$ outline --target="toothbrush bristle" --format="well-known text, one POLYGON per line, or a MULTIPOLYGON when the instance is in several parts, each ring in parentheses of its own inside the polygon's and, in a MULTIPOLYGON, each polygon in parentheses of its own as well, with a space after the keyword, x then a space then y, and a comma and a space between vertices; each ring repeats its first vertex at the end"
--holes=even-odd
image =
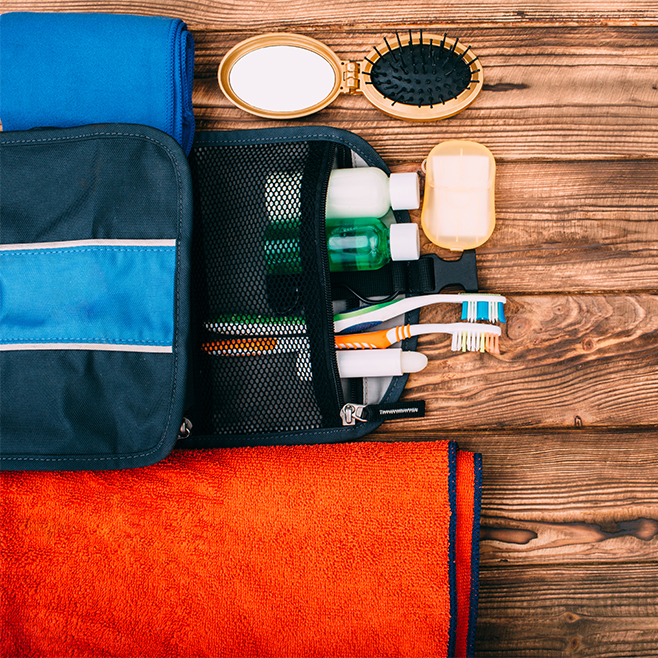
POLYGON ((469 300, 463 302, 462 309, 461 320, 465 320, 469 322, 488 322, 490 323, 505 322, 504 307, 504 303, 497 301, 473 301, 469 300))
POLYGON ((464 329, 453 334, 451 349, 453 351, 491 353, 492 354, 500 354, 499 347, 499 338, 498 334, 480 330, 464 329))

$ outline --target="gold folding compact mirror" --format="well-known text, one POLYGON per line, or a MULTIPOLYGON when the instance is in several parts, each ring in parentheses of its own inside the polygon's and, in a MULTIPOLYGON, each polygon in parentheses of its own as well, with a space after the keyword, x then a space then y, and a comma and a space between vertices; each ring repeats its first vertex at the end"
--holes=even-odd
POLYGON ((307 36, 283 33, 264 34, 250 38, 234 46, 226 55, 219 66, 218 75, 220 88, 232 103, 251 114, 270 119, 290 119, 310 115, 329 105, 341 94, 362 94, 376 107, 390 116, 413 121, 432 121, 452 116, 469 106, 481 91, 483 83, 482 68, 477 57, 457 39, 420 33, 402 40, 397 32, 392 44, 386 38, 360 62, 343 61, 326 45, 307 36))

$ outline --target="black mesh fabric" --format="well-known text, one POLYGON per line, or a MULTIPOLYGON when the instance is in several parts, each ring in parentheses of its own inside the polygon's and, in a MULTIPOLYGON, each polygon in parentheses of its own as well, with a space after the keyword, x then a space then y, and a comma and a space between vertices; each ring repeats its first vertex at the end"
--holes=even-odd
POLYGON ((340 425, 341 394, 335 363, 323 222, 323 212, 327 181, 334 157, 335 145, 320 141, 262 144, 216 143, 195 145, 191 155, 195 193, 195 226, 193 266, 194 380, 194 434, 235 436, 315 429, 340 425))

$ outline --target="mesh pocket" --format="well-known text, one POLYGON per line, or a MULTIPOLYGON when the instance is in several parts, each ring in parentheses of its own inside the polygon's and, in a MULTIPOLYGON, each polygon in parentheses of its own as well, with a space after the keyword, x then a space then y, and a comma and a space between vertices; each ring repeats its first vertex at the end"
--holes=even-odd
POLYGON ((222 143, 195 146, 191 156, 195 185, 195 211, 193 320, 196 327, 195 354, 195 430, 203 434, 239 435, 315 429, 340 425, 339 409, 342 403, 333 352, 333 331, 322 218, 326 186, 334 155, 334 144, 323 142, 300 142, 268 144, 222 143))

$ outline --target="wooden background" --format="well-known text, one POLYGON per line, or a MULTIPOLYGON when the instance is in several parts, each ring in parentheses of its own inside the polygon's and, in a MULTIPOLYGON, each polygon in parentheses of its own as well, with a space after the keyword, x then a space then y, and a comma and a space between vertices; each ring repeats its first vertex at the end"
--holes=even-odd
MULTIPOLYGON (((228 49, 244 38, 267 31, 292 31, 325 41, 342 59, 360 59, 376 44, 399 28, 447 33, 471 45, 484 67, 484 89, 474 105, 455 117, 437 123, 415 124, 387 118, 360 97, 342 97, 326 110, 293 125, 323 124, 351 130, 368 140, 395 170, 416 170, 433 145, 452 138, 477 140, 489 147, 497 160, 497 225, 493 237, 478 250, 480 290, 504 294, 509 298, 500 356, 450 353, 447 339, 423 336, 419 348, 431 358, 427 370, 410 379, 406 397, 428 401, 427 418, 387 424, 373 437, 382 440, 456 438, 462 448, 483 453, 484 466, 479 619, 476 646, 478 657, 585 656, 657 656, 658 650, 658 4, 653 0, 605 0, 530 2, 395 0, 261 1, 163 0, 159 2, 50 2, 3 0, 2 11, 103 11, 178 16, 187 22, 196 40, 195 111, 199 129, 234 129, 276 125, 241 112, 224 100, 216 81, 217 66, 228 49)), ((431 309, 421 319, 441 321, 442 309, 431 309)))

